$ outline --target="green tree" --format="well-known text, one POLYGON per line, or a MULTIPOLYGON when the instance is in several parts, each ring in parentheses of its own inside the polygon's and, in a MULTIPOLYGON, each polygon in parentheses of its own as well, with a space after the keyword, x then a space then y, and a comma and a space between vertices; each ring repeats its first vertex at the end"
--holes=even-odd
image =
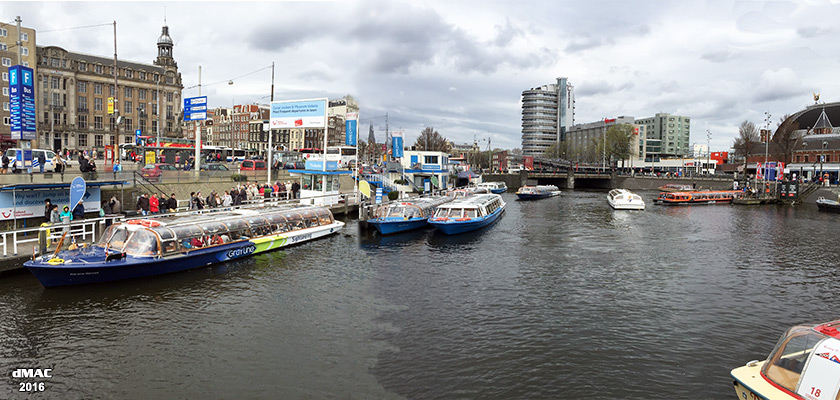
POLYGON ((560 142, 556 142, 550 146, 546 151, 546 156, 550 158, 557 158, 568 159, 568 141, 562 141, 560 142))
POLYGON ((744 157, 744 174, 746 174, 747 168, 748 157, 754 154, 756 150, 755 148, 760 142, 759 133, 754 123, 745 120, 740 124, 738 137, 734 141, 733 148, 736 155, 744 157))
POLYGON ((450 148, 449 142, 432 127, 426 127, 421 132, 414 145, 416 149, 423 151, 434 151, 449 152, 450 148))
POLYGON ((606 147, 607 156, 610 162, 621 160, 622 162, 622 167, 624 167, 624 161, 628 159, 632 153, 632 139, 634 132, 634 127, 630 124, 617 124, 609 127, 605 134, 607 142, 606 147))

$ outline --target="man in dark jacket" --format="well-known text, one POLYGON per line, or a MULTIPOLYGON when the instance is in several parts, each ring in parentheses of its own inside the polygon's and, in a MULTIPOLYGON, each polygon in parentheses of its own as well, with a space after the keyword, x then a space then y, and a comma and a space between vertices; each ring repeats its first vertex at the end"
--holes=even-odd
POLYGON ((300 185, 296 180, 292 185, 292 198, 296 199, 296 198, 300 197, 298 195, 298 193, 300 189, 300 185))
POLYGON ((210 195, 208 195, 206 199, 206 203, 209 208, 216 208, 218 205, 215 199, 215 191, 212 191, 210 195))
POLYGON ((50 216, 53 206, 50 199, 46 199, 45 202, 45 218, 49 221, 50 216))
POLYGON ((143 215, 148 215, 150 206, 149 199, 145 193, 143 193, 138 199, 137 204, 137 208, 139 213, 143 215))
POLYGON ((239 190, 235 188, 233 188, 230 193, 230 194, 232 198, 232 204, 235 205, 240 205, 239 190))
POLYGON ((172 212, 176 211, 178 207, 177 199, 176 198, 175 193, 172 193, 170 198, 168 199, 167 203, 167 208, 172 212))
POLYGON ((40 151, 38 157, 39 167, 41 174, 42 172, 43 174, 46 163, 45 151, 40 151))
POLYGON ((74 208, 72 212, 73 218, 73 220, 79 220, 84 218, 85 211, 84 208, 83 202, 81 199, 79 202, 74 208))

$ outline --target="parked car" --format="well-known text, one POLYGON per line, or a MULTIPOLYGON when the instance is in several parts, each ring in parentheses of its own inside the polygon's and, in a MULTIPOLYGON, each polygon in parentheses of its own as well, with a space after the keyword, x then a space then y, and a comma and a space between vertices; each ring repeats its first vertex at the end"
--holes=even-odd
POLYGON ((226 165, 219 163, 207 163, 201 165, 200 168, 201 171, 229 171, 229 169, 226 165))
POLYGON ((240 171, 248 171, 263 170, 267 170, 265 161, 259 160, 243 160, 240 165, 240 171))
POLYGON ((145 178, 151 182, 161 182, 163 171, 179 171, 174 165, 162 163, 156 164, 146 164, 141 171, 141 175, 145 178))
POLYGON ((289 161, 284 164, 284 169, 295 169, 300 170, 305 169, 305 161, 289 161))

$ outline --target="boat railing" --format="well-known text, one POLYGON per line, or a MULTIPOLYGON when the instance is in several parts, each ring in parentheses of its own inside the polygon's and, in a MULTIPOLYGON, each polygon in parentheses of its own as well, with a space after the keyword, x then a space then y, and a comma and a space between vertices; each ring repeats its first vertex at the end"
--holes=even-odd
POLYGON ((32 248, 33 253, 42 253, 45 248, 49 247, 51 242, 58 240, 64 236, 64 245, 70 244, 74 239, 83 242, 94 242, 107 224, 121 221, 125 217, 121 215, 114 215, 102 217, 78 220, 67 223, 55 223, 3 232, 0 236, 0 245, 3 249, 3 256, 7 257, 10 253, 15 256, 32 248))

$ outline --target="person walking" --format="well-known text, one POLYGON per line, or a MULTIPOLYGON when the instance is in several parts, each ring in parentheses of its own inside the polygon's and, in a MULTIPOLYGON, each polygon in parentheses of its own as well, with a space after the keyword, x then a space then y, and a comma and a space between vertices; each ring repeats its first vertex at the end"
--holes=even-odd
POLYGON ((207 196, 206 200, 206 204, 208 208, 216 208, 218 204, 216 200, 215 192, 211 192, 211 194, 207 196))
POLYGON ((39 152, 38 159, 40 173, 43 173, 47 160, 46 162, 45 150, 44 152, 43 150, 39 152))
POLYGON ((119 214, 122 212, 121 203, 114 195, 110 200, 111 209, 113 214, 119 214))
POLYGON ((292 197, 293 199, 297 199, 299 195, 298 194, 300 189, 300 185, 296 180, 292 185, 292 197))
POLYGON ((0 165, 3 169, 0 169, 0 173, 5 174, 7 175, 10 162, 10 160, 8 156, 4 152, 2 156, 2 164, 0 165))
POLYGON ((122 166, 119 160, 117 160, 113 166, 113 172, 116 173, 121 172, 122 170, 122 166))
POLYGON ((52 212, 53 206, 50 199, 46 199, 45 202, 44 211, 44 215, 47 220, 49 220, 51 212, 52 212))
POLYGON ((197 209, 196 193, 195 192, 191 192, 190 195, 189 204, 189 208, 190 210, 194 210, 197 209))
POLYGON ((222 198, 222 206, 225 207, 230 207, 233 203, 232 197, 228 191, 224 191, 224 195, 222 198))
POLYGON ((52 223, 60 223, 61 219, 58 207, 57 205, 52 205, 52 208, 50 212, 50 216, 49 221, 52 223))
POLYGON ((196 209, 201 210, 204 208, 204 204, 201 198, 201 193, 199 190, 195 195, 196 209))

